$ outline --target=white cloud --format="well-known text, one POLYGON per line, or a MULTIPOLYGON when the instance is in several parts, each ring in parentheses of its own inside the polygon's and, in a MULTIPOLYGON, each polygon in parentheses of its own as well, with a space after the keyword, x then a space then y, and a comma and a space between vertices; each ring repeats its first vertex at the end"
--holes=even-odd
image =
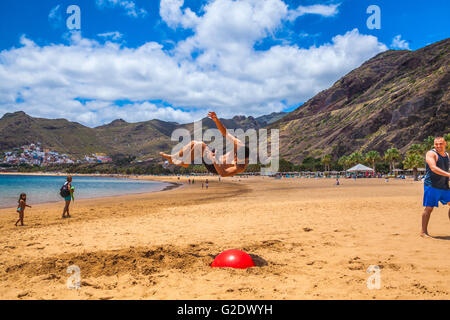
POLYGON ((376 54, 387 49, 376 37, 362 34, 356 29, 332 38, 329 43, 302 49, 296 45, 276 45, 264 50, 254 50, 255 44, 283 27, 283 21, 288 15, 288 8, 282 0, 248 0, 244 1, 216 0, 207 4, 192 26, 193 35, 177 43, 173 50, 167 52, 161 43, 148 42, 137 48, 128 48, 113 42, 100 43, 94 40, 81 37, 80 33, 73 33, 69 44, 39 46, 25 36, 21 38, 22 47, 0 51, 0 113, 23 110, 35 116, 50 117, 63 117, 92 126, 99 125, 117 118, 133 121, 155 118, 180 122, 194 121, 205 116, 208 110, 214 110, 222 117, 230 117, 239 114, 256 116, 282 110, 287 107, 303 102, 330 86, 338 79, 376 54), (121 107, 115 105, 117 100, 130 102, 121 107), (83 104, 79 99, 88 101, 83 104), (166 102, 161 104, 154 101, 166 102))
POLYGON ((48 19, 52 26, 55 27, 59 26, 62 21, 62 18, 60 10, 60 5, 57 5, 49 11, 48 19))
POLYGON ((406 40, 402 40, 401 38, 402 36, 400 35, 398 35, 394 37, 391 44, 391 48, 398 49, 406 50, 410 50, 409 44, 406 40))
POLYGON ((102 38, 108 39, 117 40, 121 39, 123 36, 123 34, 117 31, 113 31, 115 32, 109 32, 97 34, 97 36, 101 37, 102 38))
POLYGON ((329 5, 315 4, 317 5, 303 6, 298 6, 297 9, 289 11, 288 18, 290 20, 294 20, 301 16, 308 14, 314 14, 319 15, 325 17, 330 17, 334 16, 338 14, 338 8, 341 4, 333 4, 329 5))
POLYGON ((181 25, 184 28, 191 28, 195 26, 199 21, 197 15, 188 8, 181 10, 181 8, 184 4, 184 0, 161 0, 160 5, 160 15, 162 20, 166 22, 168 26, 174 29, 181 25))
POLYGON ((119 7, 123 8, 126 12, 127 15, 135 18, 144 17, 149 13, 143 8, 138 8, 133 0, 96 0, 96 4, 99 8, 110 7, 119 7))

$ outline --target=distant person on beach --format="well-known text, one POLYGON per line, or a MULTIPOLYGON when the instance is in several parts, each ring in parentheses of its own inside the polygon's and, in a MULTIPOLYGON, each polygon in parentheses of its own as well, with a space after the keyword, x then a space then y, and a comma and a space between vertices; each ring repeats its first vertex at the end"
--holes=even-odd
POLYGON ((70 218, 69 208, 72 198, 72 187, 71 183, 72 181, 72 177, 67 175, 67 179, 60 191, 60 195, 64 198, 65 202, 65 206, 63 211, 62 218, 70 218))
POLYGON ((194 163, 195 154, 194 150, 198 147, 201 151, 202 160, 203 164, 210 173, 217 174, 223 177, 230 177, 242 172, 247 168, 249 161, 249 156, 250 152, 248 147, 246 147, 244 143, 229 133, 225 127, 217 117, 216 112, 209 112, 208 115, 215 123, 222 135, 228 140, 233 143, 233 150, 221 156, 221 159, 216 159, 215 150, 211 150, 206 143, 199 141, 193 141, 185 146, 178 154, 171 155, 160 152, 160 155, 166 159, 171 164, 187 168, 190 163, 194 163), (186 153, 190 153, 190 160, 185 163, 180 160, 186 153), (238 153, 240 154, 243 149, 243 159, 238 158, 238 153), (210 164, 205 162, 205 158, 209 159, 210 164))
MULTIPOLYGON (((450 194, 449 179, 450 175, 449 170, 449 156, 446 151, 446 140, 442 137, 437 137, 434 141, 434 148, 426 153, 426 176, 424 182, 424 190, 423 205, 425 208, 422 214, 422 226, 421 237, 430 237, 427 229, 430 217, 434 207, 438 207, 440 202, 444 205, 448 204, 450 206, 450 194)), ((449 209, 448 215, 450 220, 450 208, 449 209)))
POLYGON ((15 226, 17 226, 20 221, 22 227, 23 225, 24 227, 24 212, 26 207, 32 208, 31 207, 31 206, 26 204, 26 195, 25 193, 21 193, 18 202, 18 206, 17 211, 19 215, 19 219, 16 221, 15 226))

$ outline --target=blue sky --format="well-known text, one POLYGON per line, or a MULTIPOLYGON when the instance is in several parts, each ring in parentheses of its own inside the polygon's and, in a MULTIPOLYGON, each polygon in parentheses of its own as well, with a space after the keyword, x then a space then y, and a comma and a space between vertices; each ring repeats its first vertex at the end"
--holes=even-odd
POLYGON ((210 108, 221 116, 228 117, 238 114, 257 116, 275 111, 292 110, 376 54, 389 49, 405 49, 414 50, 448 37, 450 28, 448 16, 450 6, 448 1, 441 0, 419 1, 389 1, 343 0, 339 1, 261 0, 152 0, 74 0, 66 1, 2 0, 0 4, 1 17, 0 22, 0 116, 7 112, 22 110, 34 116, 53 118, 63 117, 91 126, 101 125, 119 117, 132 122, 157 118, 171 121, 186 122, 202 118, 210 108), (79 5, 81 12, 81 30, 67 30, 66 20, 70 15, 65 12, 69 5, 79 5), (366 21, 370 15, 365 12, 369 5, 378 5, 381 10, 381 29, 368 29, 366 21))

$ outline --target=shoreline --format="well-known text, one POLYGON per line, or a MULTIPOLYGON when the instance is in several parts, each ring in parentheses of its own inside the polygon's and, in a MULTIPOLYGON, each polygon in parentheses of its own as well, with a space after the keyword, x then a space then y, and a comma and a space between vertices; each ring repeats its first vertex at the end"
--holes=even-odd
POLYGON ((133 179, 130 177, 137 177, 134 179, 139 179, 139 177, 155 177, 157 176, 147 175, 135 175, 113 174, 104 174, 98 173, 100 174, 90 173, 86 174, 76 173, 53 172, 4 172, 0 171, 0 176, 3 175, 12 175, 35 176, 69 176, 69 175, 74 177, 76 176, 93 177, 107 177, 122 178, 133 179))
MULTIPOLYGON (((131 178, 131 176, 123 176, 119 177, 119 175, 114 176, 107 174, 109 175, 75 174, 70 174, 71 176, 76 177, 103 177, 120 178, 130 180, 147 180, 156 182, 160 182, 168 184, 160 190, 153 191, 149 192, 139 192, 127 193, 118 195, 102 196, 98 197, 82 198, 77 199, 78 201, 87 200, 95 200, 126 196, 133 195, 145 195, 162 192, 173 190, 179 188, 184 184, 171 181, 163 180, 154 178, 158 176, 133 176, 136 178, 131 178)), ((65 174, 47 174, 35 173, 13 174, 8 174, 0 173, 0 176, 5 175, 44 176, 68 176, 65 174)), ((59 200, 57 201, 53 201, 39 202, 33 205, 43 205, 59 203, 63 200, 59 200)), ((0 206, 0 210, 16 209, 16 206, 0 206)))

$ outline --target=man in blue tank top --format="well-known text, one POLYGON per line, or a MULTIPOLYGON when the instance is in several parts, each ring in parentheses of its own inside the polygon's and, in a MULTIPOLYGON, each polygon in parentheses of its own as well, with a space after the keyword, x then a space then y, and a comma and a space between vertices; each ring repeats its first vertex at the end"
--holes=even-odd
MULTIPOLYGON (((445 205, 446 204, 450 205, 450 196, 449 179, 450 175, 449 170, 449 156, 446 150, 446 140, 442 137, 437 137, 434 141, 434 146, 435 148, 427 152, 426 157, 426 175, 424 183, 424 190, 423 205, 425 208, 422 217, 422 229, 421 236, 426 237, 430 237, 427 230, 429 219, 434 207, 438 207, 440 202, 445 205)), ((449 210, 449 220, 450 218, 450 208, 449 210)))

